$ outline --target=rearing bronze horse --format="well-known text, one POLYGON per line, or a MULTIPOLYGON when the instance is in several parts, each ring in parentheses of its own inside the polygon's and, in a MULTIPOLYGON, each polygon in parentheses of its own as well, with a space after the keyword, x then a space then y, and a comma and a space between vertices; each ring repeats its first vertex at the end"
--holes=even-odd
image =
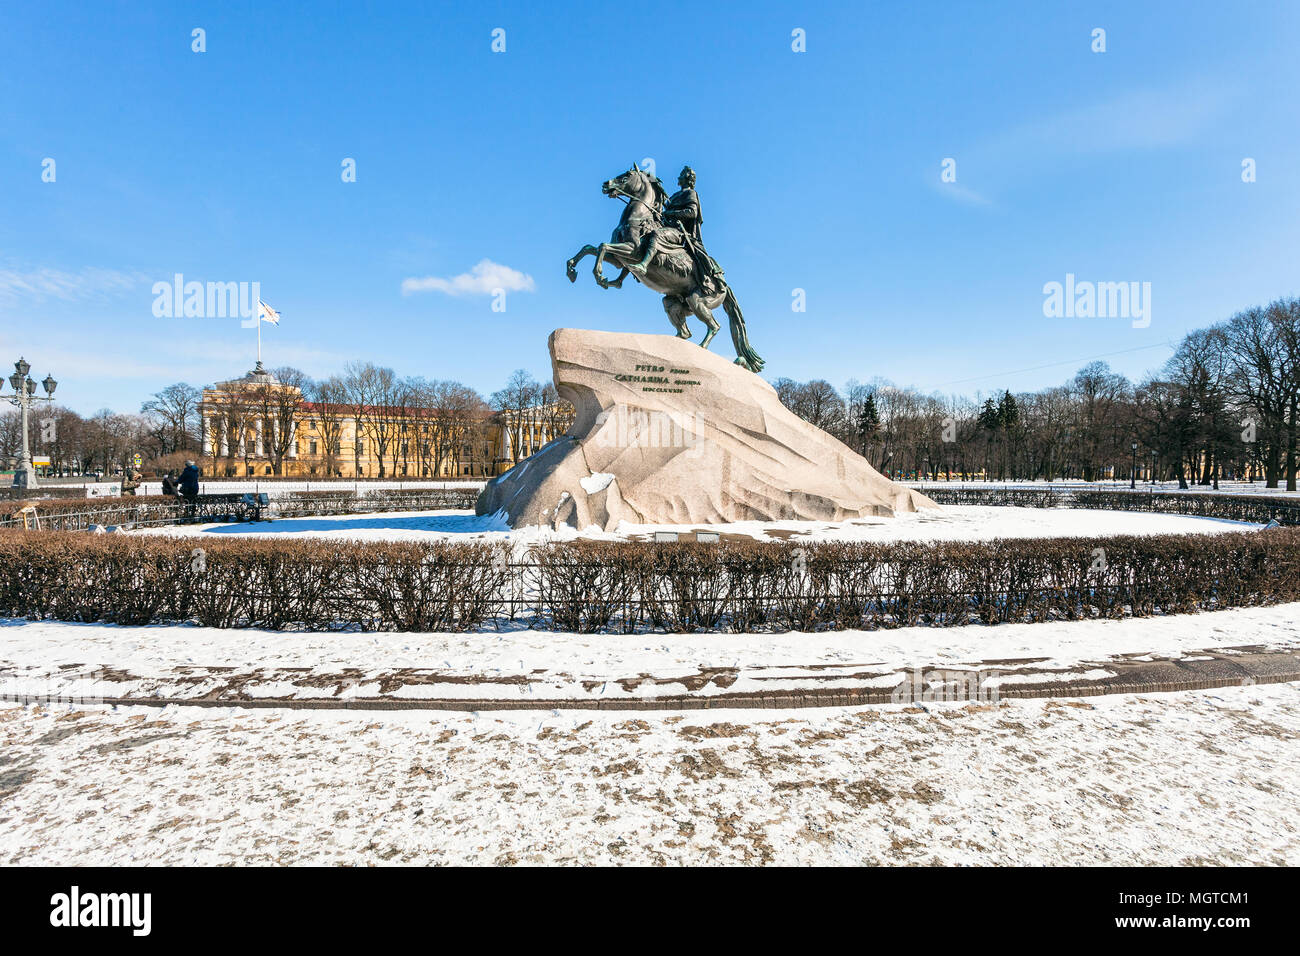
POLYGON ((663 296, 663 307, 678 336, 684 339, 692 338, 685 318, 692 313, 707 326, 708 330, 700 345, 706 348, 720 327, 712 311, 721 304, 729 319, 731 333, 737 356, 735 363, 757 373, 766 364, 749 343, 742 312, 733 293, 724 280, 714 277, 715 288, 701 289, 697 268, 680 229, 663 221, 661 211, 667 194, 659 180, 642 171, 634 164, 629 170, 602 184, 602 192, 608 196, 626 199, 626 207, 609 241, 598 246, 584 245, 566 264, 566 273, 571 282, 577 279, 577 262, 588 255, 596 256, 593 271, 597 283, 603 288, 621 288, 623 280, 640 260, 643 238, 656 231, 656 250, 644 270, 632 273, 635 279, 663 296), (609 280, 602 274, 606 259, 623 270, 615 280, 609 280))

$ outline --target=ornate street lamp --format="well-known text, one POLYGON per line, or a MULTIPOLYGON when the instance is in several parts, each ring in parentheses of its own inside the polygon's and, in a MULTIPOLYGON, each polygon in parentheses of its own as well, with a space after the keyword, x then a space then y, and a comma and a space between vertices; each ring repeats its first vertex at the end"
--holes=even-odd
POLYGON ((10 403, 18 407, 21 413, 22 457, 15 470, 13 487, 20 488, 36 487, 37 482, 29 444, 29 411, 33 402, 38 401, 52 402, 57 383, 50 374, 41 383, 46 393, 44 397, 36 395, 36 382, 28 375, 31 365, 21 358, 14 364, 15 372, 8 378, 15 394, 8 399, 10 403))
POLYGON ((1131 442, 1132 458, 1130 485, 1131 490, 1135 490, 1136 470, 1136 453, 1138 446, 1137 441, 1131 442))

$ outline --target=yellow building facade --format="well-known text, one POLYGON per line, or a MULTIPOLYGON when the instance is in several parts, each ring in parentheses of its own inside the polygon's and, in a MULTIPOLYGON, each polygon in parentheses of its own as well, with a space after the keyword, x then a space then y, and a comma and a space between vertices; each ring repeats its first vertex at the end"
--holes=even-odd
POLYGON ((202 459, 197 463, 204 477, 261 477, 277 475, 310 478, 482 478, 501 474, 563 432, 572 418, 551 407, 525 411, 522 415, 481 409, 452 415, 429 408, 360 406, 307 401, 298 387, 281 383, 260 365, 245 376, 204 389, 199 408, 202 459))

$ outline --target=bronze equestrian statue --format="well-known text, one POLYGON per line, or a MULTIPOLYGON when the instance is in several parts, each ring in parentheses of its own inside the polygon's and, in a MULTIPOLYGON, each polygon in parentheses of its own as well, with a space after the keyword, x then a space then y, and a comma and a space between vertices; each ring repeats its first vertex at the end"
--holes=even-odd
POLYGON ((669 198, 660 180, 633 166, 627 171, 601 185, 604 194, 627 202, 610 242, 585 246, 566 262, 566 273, 571 282, 577 278, 576 264, 587 255, 595 255, 594 276, 601 288, 620 288, 628 275, 662 295, 663 307, 679 338, 692 338, 685 318, 692 313, 709 328, 700 345, 706 348, 720 327, 711 310, 721 305, 728 316, 738 364, 756 373, 766 364, 749 343, 742 312, 719 267, 704 248, 701 237, 702 218, 693 169, 685 166, 679 178, 680 191, 669 198), (603 265, 606 259, 623 270, 614 281, 603 277, 603 265))

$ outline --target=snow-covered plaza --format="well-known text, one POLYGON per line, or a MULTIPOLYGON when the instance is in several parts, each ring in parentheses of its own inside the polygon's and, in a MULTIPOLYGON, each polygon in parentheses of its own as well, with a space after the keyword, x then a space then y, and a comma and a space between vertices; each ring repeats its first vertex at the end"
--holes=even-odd
POLYGON ((406 512, 276 519, 262 522, 173 525, 134 532, 189 536, 298 538, 302 537, 356 540, 409 540, 474 539, 525 544, 581 538, 596 540, 650 540, 659 532, 686 534, 706 530, 720 535, 767 540, 796 539, 806 541, 986 541, 1001 538, 1096 538, 1108 535, 1211 534, 1259 527, 1248 523, 1174 514, 1054 508, 1032 508, 950 504, 939 511, 906 513, 890 518, 862 518, 838 522, 792 521, 759 522, 749 521, 705 525, 623 523, 609 533, 594 527, 583 529, 528 526, 513 530, 497 515, 476 516, 472 511, 406 512))
POLYGON ((430 714, 119 708, 0 708, 0 860, 7 864, 553 864, 557 863, 728 864, 1290 864, 1300 861, 1296 767, 1300 734, 1300 685, 1289 683, 1177 694, 913 707, 673 714, 524 713, 430 714))

